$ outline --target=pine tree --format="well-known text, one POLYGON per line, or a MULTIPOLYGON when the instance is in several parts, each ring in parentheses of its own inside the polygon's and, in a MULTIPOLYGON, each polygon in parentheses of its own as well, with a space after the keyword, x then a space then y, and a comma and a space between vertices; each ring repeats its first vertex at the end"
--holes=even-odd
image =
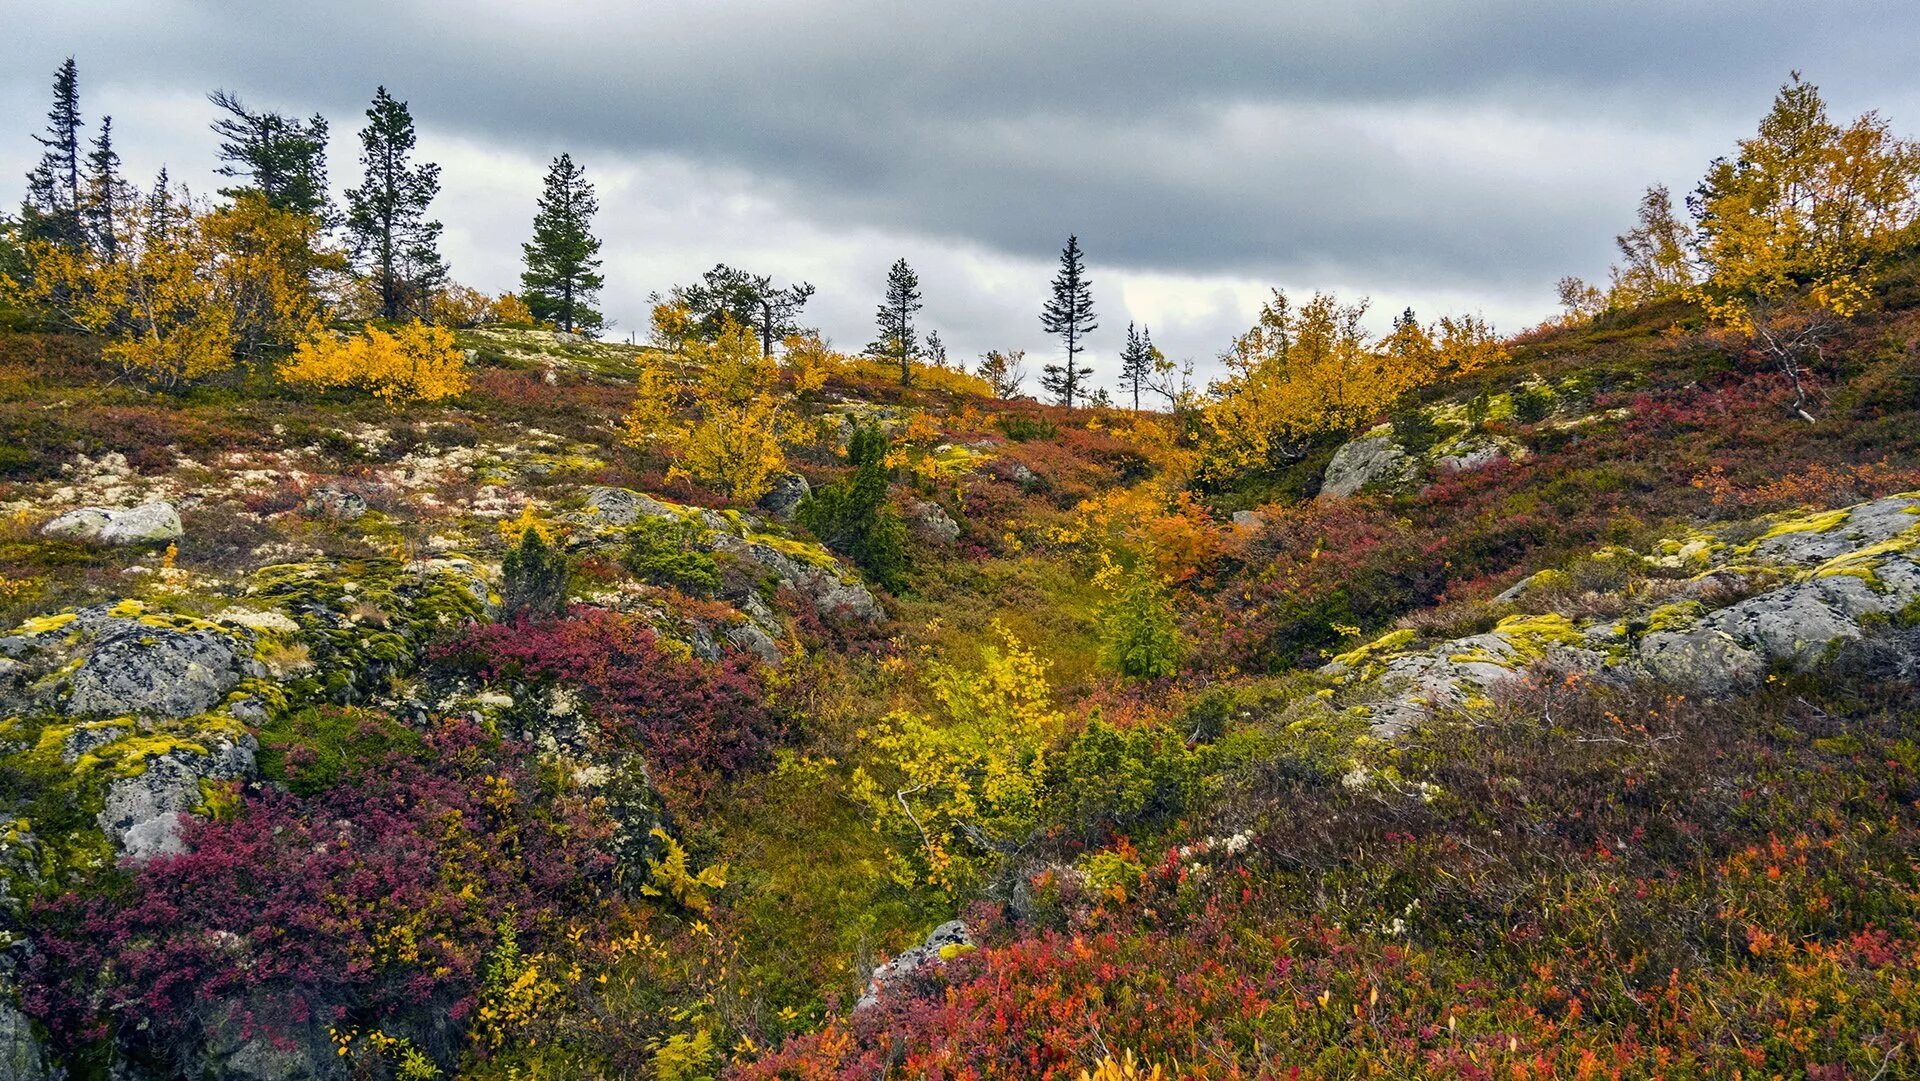
POLYGON ((79 250, 87 235, 81 215, 82 204, 80 134, 82 123, 79 111, 76 62, 70 56, 58 70, 54 84, 54 103, 48 114, 47 134, 33 136, 45 149, 40 162, 27 176, 28 194, 20 217, 26 239, 47 241, 68 250, 79 250))
POLYGON ((584 171, 564 152, 552 162, 534 221, 533 239, 522 246, 527 267, 521 275, 523 299, 537 320, 557 323, 564 331, 596 331, 605 324, 602 314, 591 306, 605 279, 599 274, 601 241, 589 232, 589 222, 598 209, 593 187, 584 177, 584 171))
POLYGON ((685 308, 695 336, 707 341, 716 341, 728 319, 758 331, 762 356, 770 356, 773 344, 806 330, 797 323, 798 314, 816 290, 806 281, 784 288, 773 287, 769 276, 752 274, 720 263, 704 274, 700 283, 672 287, 670 301, 685 308))
POLYGON ((245 185, 221 189, 220 195, 233 199, 249 189, 261 192, 272 209, 313 216, 326 222, 333 212, 327 184, 326 148, 329 136, 328 122, 318 114, 303 122, 274 112, 257 112, 246 107, 237 96, 221 89, 211 93, 208 99, 226 115, 217 118, 209 127, 221 138, 219 175, 248 180, 245 185))
POLYGON ((92 142, 92 148, 87 158, 87 173, 80 213, 88 246, 109 262, 115 261, 119 253, 119 238, 116 230, 119 217, 127 211, 134 197, 132 190, 120 175, 120 159, 112 144, 112 117, 102 117, 99 133, 92 142))
POLYGON ((1056 397, 1059 403, 1070 408, 1082 397, 1081 384, 1092 375, 1092 368, 1078 365, 1078 356, 1084 349, 1083 338, 1097 328, 1083 255, 1075 236, 1071 236, 1060 256, 1060 269, 1052 283, 1052 293, 1042 310, 1041 321, 1045 331, 1061 336, 1066 349, 1066 365, 1044 365, 1041 382, 1043 389, 1056 397))
POLYGON ((347 225, 356 258, 379 292, 381 317, 396 321, 405 312, 423 316, 432 293, 444 282, 447 272, 436 247, 442 225, 426 218, 427 208, 439 190, 439 166, 431 163, 412 165, 409 159, 417 138, 407 104, 392 97, 384 86, 379 88, 367 113, 369 125, 360 132, 364 173, 362 186, 347 190, 347 225))
POLYGON ((1136 331, 1135 325, 1129 322, 1126 343, 1120 355, 1121 365, 1121 385, 1131 393, 1134 412, 1140 411, 1142 391, 1152 389, 1150 383, 1156 371, 1156 350, 1152 344, 1149 329, 1143 326, 1136 331))
POLYGON ((913 315, 924 307, 917 276, 903 257, 891 266, 888 276, 884 301, 876 311, 876 320, 881 337, 869 348, 873 352, 894 357, 899 364, 902 387, 911 384, 911 363, 918 350, 917 334, 913 322, 913 315))

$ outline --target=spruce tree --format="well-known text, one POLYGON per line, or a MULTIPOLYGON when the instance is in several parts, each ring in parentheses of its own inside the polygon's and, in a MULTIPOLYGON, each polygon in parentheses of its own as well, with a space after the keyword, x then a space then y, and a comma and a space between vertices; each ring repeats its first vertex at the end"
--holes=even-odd
POLYGON ((929 365, 936 367, 944 368, 948 366, 949 358, 947 350, 938 331, 934 330, 929 332, 926 339, 924 351, 929 365))
POLYGON ((1041 322, 1046 331, 1061 337, 1066 350, 1065 366, 1051 364, 1044 366, 1041 383, 1043 389, 1054 396, 1059 403, 1071 409, 1082 396, 1082 383, 1092 376, 1092 368, 1078 365, 1078 355, 1085 350, 1084 337, 1097 328, 1083 254, 1074 235, 1070 237, 1060 256, 1060 268, 1052 283, 1051 294, 1042 311, 1041 322))
POLYGON ((1121 384, 1131 392, 1133 410, 1139 412, 1142 389, 1151 389, 1149 384, 1155 369, 1156 351, 1152 345, 1149 330, 1143 326, 1137 332, 1134 324, 1130 322, 1127 329, 1127 340, 1120 355, 1121 365, 1121 384))
POLYGON ((899 365, 902 386, 911 385, 911 363, 918 349, 918 340, 912 316, 923 307, 918 278, 904 258, 900 258, 890 267, 884 301, 877 310, 876 319, 880 337, 869 349, 875 353, 894 357, 899 365))
POLYGON ((76 62, 69 56, 56 73, 53 105, 49 112, 46 133, 33 138, 45 148, 41 160, 27 176, 28 194, 22 210, 21 222, 26 239, 46 241, 69 250, 78 250, 87 238, 82 213, 80 130, 82 125, 79 109, 76 62))
POLYGON ((378 88, 367 114, 370 123, 360 132, 364 178, 361 186, 347 190, 347 226, 355 258, 379 292, 381 317, 396 321, 404 313, 422 316, 433 293, 445 280, 447 272, 436 247, 442 223, 427 218, 427 208, 438 192, 440 168, 435 163, 412 164, 410 158, 417 138, 407 103, 394 99, 384 86, 378 88))
POLYGON ((99 133, 92 142, 92 148, 87 158, 87 172, 81 208, 81 217, 87 245, 110 262, 118 258, 119 238, 116 232, 116 223, 129 208, 133 198, 133 191, 120 175, 120 159, 112 144, 112 117, 102 117, 99 133))
POLYGON ((564 331, 597 331, 605 323, 602 314, 591 306, 605 279, 599 274, 601 241, 589 232, 589 222, 598 209, 593 187, 584 177, 584 171, 564 152, 552 162, 534 221, 533 239, 522 246, 526 267, 521 276, 523 300, 537 319, 558 324, 564 331))
POLYGON ((221 138, 219 175, 243 179, 248 183, 219 190, 221 195, 232 199, 249 190, 261 192, 270 208, 318 217, 325 223, 333 214, 328 191, 326 153, 330 129, 325 118, 317 114, 304 122, 275 113, 249 109, 236 95, 217 89, 208 98, 223 113, 209 127, 221 138))

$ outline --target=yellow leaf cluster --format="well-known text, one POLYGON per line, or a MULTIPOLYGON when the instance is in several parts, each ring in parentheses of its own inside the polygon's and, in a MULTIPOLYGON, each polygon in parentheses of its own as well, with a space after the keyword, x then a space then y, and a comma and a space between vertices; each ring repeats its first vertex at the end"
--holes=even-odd
POLYGON ((771 478, 786 467, 783 445, 791 434, 787 397, 779 390, 777 362, 762 354, 752 330, 728 318, 713 341, 690 340, 685 343, 687 378, 669 369, 663 357, 643 359, 634 401, 624 422, 628 444, 658 450, 669 458, 669 479, 684 478, 742 501, 754 501, 771 487, 771 478))
POLYGON ((415 321, 387 332, 368 324, 361 335, 342 338, 328 334, 302 343, 278 372, 286 383, 325 390, 345 388, 360 390, 390 402, 436 401, 464 393, 469 384, 464 355, 455 345, 451 331, 415 321))
POLYGON ((795 335, 784 341, 784 362, 796 395, 808 395, 820 389, 830 377, 840 372, 848 363, 847 357, 830 349, 818 335, 795 335))
POLYGON ((661 860, 647 859, 652 883, 640 887, 644 895, 655 897, 669 897, 691 911, 704 915, 712 910, 711 893, 726 887, 725 864, 710 865, 695 873, 689 866, 688 854, 682 845, 662 828, 655 826, 650 835, 663 846, 664 854, 661 860))
POLYGON ((1409 390, 1477 370, 1505 355, 1504 346, 1484 319, 1476 316, 1447 317, 1430 330, 1404 315, 1389 336, 1375 343, 1362 325, 1368 302, 1343 304, 1330 294, 1319 293, 1297 307, 1277 289, 1261 310, 1256 325, 1237 339, 1225 358, 1229 371, 1202 412, 1202 451, 1198 471, 1203 479, 1219 481, 1243 471, 1278 466, 1303 443, 1322 434, 1349 430, 1378 415, 1409 390))
POLYGON ((22 304, 48 311, 75 329, 106 337, 103 355, 131 375, 156 385, 171 386, 201 378, 231 365, 237 340, 235 311, 216 273, 216 247, 205 213, 197 215, 171 192, 159 191, 144 215, 127 215, 116 222, 117 250, 110 256, 90 249, 72 250, 37 240, 25 246, 25 270, 17 282, 8 278, 7 292, 22 304))
POLYGON ((1054 705, 1048 675, 1051 666, 996 622, 998 644, 982 647, 980 669, 971 672, 937 662, 930 665, 926 688, 938 708, 935 716, 905 709, 890 714, 862 736, 878 754, 875 766, 855 769, 852 789, 885 831, 908 841, 918 853, 901 861, 895 872, 906 881, 923 881, 957 892, 975 879, 988 856, 979 843, 1022 839, 1038 823, 1047 751, 1062 735, 1067 719, 1054 705))
POLYGON ((1082 1070, 1078 1076, 1080 1081, 1174 1081, 1173 1077, 1165 1073, 1160 1066, 1154 1065, 1148 1068, 1138 1061, 1132 1051, 1128 1050, 1119 1058, 1107 1054, 1092 1071, 1082 1070))

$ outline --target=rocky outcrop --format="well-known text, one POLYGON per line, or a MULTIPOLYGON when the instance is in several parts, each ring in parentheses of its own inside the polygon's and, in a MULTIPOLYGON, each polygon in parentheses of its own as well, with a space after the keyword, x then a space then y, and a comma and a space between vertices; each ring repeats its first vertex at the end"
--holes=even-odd
POLYGON ((900 954, 874 969, 867 987, 855 1006, 856 1011, 876 1005, 884 989, 896 985, 933 965, 939 964, 976 948, 965 921, 952 920, 935 928, 921 945, 904 950, 900 954))
POLYGON ((7 1081, 58 1081, 65 1073, 52 1064, 46 1048, 37 1035, 30 1020, 16 1005, 10 980, 0 976, 0 1079, 7 1081))
MULTIPOLYGON (((1710 695, 1752 689, 1776 669, 1808 670, 1871 636, 1880 643, 1878 663, 1898 669, 1920 663, 1918 635, 1884 634, 1879 628, 1920 617, 1920 494, 1906 494, 1804 517, 1764 519, 1758 539, 1740 544, 1728 538, 1752 534, 1753 526, 1738 524, 1666 542, 1636 559, 1648 585, 1618 595, 1626 616, 1580 623, 1553 613, 1509 616, 1488 632, 1412 649, 1413 631, 1397 631, 1335 659, 1320 671, 1339 685, 1338 702, 1364 714, 1381 737, 1399 736, 1434 712, 1468 707, 1533 664, 1625 678, 1647 676, 1710 695), (1688 577, 1654 577, 1679 570, 1692 571, 1688 577)), ((1535 582, 1559 572, 1541 572, 1501 595, 1506 602, 1525 604, 1535 582)))
POLYGON ((154 719, 180 719, 217 709, 244 678, 265 672, 253 656, 254 630, 156 611, 135 600, 111 605, 98 605, 27 621, 0 640, 0 714, 55 709, 77 718, 132 716, 154 719))
POLYGON ((127 508, 85 507, 63 514, 44 525, 41 530, 44 536, 84 543, 115 546, 166 544, 183 537, 184 530, 176 509, 171 503, 155 502, 127 508))
POLYGON ((1371 486, 1399 484, 1409 478, 1414 468, 1406 453, 1394 440, 1389 430, 1348 442, 1339 448, 1327 468, 1318 498, 1323 499, 1350 497, 1371 486))
POLYGON ((210 629, 180 631, 150 627, 136 622, 130 629, 124 627, 101 639, 73 677, 66 711, 75 716, 137 715, 181 719, 213 708, 249 674, 249 658, 242 655, 234 634, 210 629))
POLYGON ((644 494, 621 488, 596 487, 589 490, 586 496, 586 508, 596 524, 615 527, 631 526, 644 518, 665 519, 676 519, 680 517, 675 508, 644 494))
POLYGON ((768 491, 759 498, 757 505, 760 509, 775 518, 784 521, 789 521, 794 518, 801 503, 811 495, 811 487, 804 476, 793 472, 785 472, 774 477, 768 491))
MULTIPOLYGON (((821 618, 883 622, 886 613, 869 589, 824 548, 780 535, 778 529, 753 516, 671 504, 629 489, 598 487, 588 490, 582 522, 593 532, 589 543, 620 543, 621 531, 645 519, 698 522, 705 534, 698 539, 699 546, 757 568, 774 589, 788 588, 800 593, 821 618)), ((750 602, 745 595, 732 598, 745 612, 750 602)), ((750 648, 759 653, 763 644, 755 641, 750 648)))
POLYGON ((254 777, 257 745, 252 735, 218 732, 200 734, 195 742, 180 742, 172 749, 148 758, 136 774, 115 779, 108 788, 104 809, 98 815, 98 824, 124 855, 135 860, 182 852, 181 832, 187 817, 208 802, 204 782, 244 781, 254 777))

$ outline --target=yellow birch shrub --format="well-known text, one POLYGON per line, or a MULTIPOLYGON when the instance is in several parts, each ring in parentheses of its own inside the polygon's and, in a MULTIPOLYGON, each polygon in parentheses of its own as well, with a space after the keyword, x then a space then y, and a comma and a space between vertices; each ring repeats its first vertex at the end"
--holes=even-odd
POLYGON ((259 192, 242 191, 231 204, 205 213, 199 220, 207 242, 208 269, 215 288, 231 309, 237 351, 246 356, 259 356, 264 350, 289 347, 312 336, 320 326, 328 293, 347 269, 345 254, 325 244, 320 219, 273 208, 259 192))
POLYGON ((791 434, 787 397, 779 390, 777 362, 762 354, 752 330, 726 317, 714 341, 691 340, 685 343, 687 376, 669 370, 662 357, 643 360, 634 402, 625 420, 626 443, 662 453, 669 461, 668 479, 684 479, 742 501, 752 502, 769 489, 772 477, 785 468, 784 444, 791 434))
POLYGON ((152 195, 142 213, 124 213, 115 222, 116 252, 109 256, 89 249, 70 250, 38 240, 24 246, 25 269, 19 280, 6 279, 8 295, 23 305, 45 311, 72 328, 107 339, 101 354, 133 377, 157 386, 178 386, 232 366, 236 343, 234 308, 216 273, 216 251, 205 214, 196 214, 183 198, 161 189, 152 195))
POLYGON ((464 393, 469 384, 463 351, 456 347, 451 331, 414 321, 388 332, 367 324, 362 335, 343 337, 327 334, 301 344, 280 370, 281 379, 289 384, 325 390, 350 389, 366 392, 391 403, 441 400, 464 393))
POLYGON ((1283 465, 1317 436, 1350 430, 1386 410, 1400 396, 1413 389, 1470 372, 1504 356, 1504 347, 1483 318, 1468 316, 1443 318, 1435 330, 1420 327, 1407 313, 1387 338, 1375 343, 1362 326, 1368 302, 1343 304, 1330 294, 1318 294, 1297 307, 1278 289, 1262 309, 1255 326, 1236 340, 1225 358, 1229 376, 1212 388, 1212 397, 1202 411, 1201 456, 1196 472, 1204 482, 1223 483, 1240 473, 1283 465))
POLYGON ((999 642, 982 647, 980 668, 970 671, 931 661, 925 687, 936 708, 932 713, 897 709, 860 735, 875 754, 872 763, 855 769, 851 789, 886 835, 906 849, 896 854, 895 877, 906 884, 926 883, 957 893, 976 880, 999 846, 1018 846, 1038 824, 1048 750, 1063 736, 1067 718, 1054 705, 1048 674, 1051 666, 996 622, 993 628, 999 642))

